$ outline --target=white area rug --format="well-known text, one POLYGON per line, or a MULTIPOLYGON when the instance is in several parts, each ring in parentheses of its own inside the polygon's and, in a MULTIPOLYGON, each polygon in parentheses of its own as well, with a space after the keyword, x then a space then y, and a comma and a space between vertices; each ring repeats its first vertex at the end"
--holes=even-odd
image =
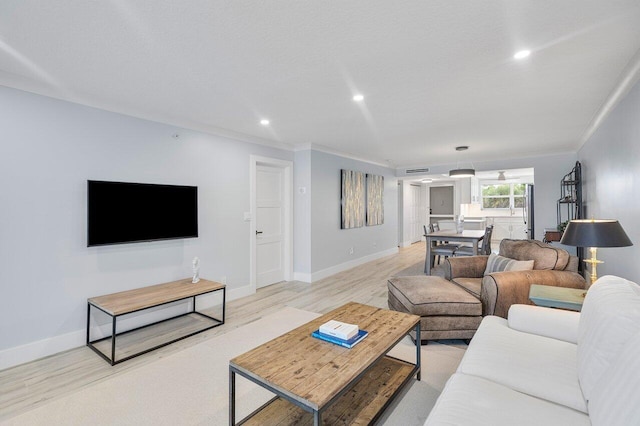
MULTIPOLYGON (((228 425, 228 363, 230 359, 280 335, 319 316, 314 313, 288 307, 278 312, 182 351, 139 368, 99 383, 7 420, 5 424, 12 425, 159 425, 228 425)), ((441 391, 447 379, 455 370, 464 351, 465 345, 430 344, 422 348, 422 380, 433 390, 441 391)), ((238 376, 236 383, 237 418, 243 418, 274 395, 238 376)), ((415 347, 407 337, 393 351, 393 356, 411 361, 415 361, 415 347)))

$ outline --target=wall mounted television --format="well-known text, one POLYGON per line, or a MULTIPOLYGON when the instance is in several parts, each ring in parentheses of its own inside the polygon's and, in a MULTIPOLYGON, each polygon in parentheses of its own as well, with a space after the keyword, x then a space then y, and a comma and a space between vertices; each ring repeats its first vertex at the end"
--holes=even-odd
POLYGON ((88 231, 87 246, 94 246, 198 237, 197 186, 187 186, 100 181, 88 180, 88 231))

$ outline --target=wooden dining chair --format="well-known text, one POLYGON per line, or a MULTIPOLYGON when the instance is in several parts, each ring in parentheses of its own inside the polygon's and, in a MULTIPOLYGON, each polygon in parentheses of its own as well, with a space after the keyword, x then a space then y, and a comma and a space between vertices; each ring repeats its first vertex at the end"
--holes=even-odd
MULTIPOLYGON (((478 255, 487 255, 491 254, 491 240, 493 228, 493 225, 490 225, 485 228, 485 233, 480 245, 478 248, 478 255)), ((455 252, 455 256, 474 256, 473 247, 463 246, 458 248, 455 252)))

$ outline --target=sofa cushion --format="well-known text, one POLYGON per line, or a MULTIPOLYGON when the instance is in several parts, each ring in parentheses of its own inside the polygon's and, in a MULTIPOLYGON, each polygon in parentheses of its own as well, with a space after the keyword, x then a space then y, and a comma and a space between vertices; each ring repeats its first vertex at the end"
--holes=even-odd
POLYGON ((588 291, 582 308, 578 331, 578 363, 579 379, 586 399, 588 400, 596 389, 599 381, 619 354, 624 344, 640 331, 640 288, 637 284, 622 278, 611 276, 604 276, 597 280, 588 291))
POLYGON ((640 404, 638 404, 638 389, 640 389, 640 333, 636 333, 634 337, 624 344, 621 352, 603 375, 594 389, 588 402, 589 413, 593 425, 623 426, 640 424, 640 404))
POLYGON ((569 262, 570 256, 567 251, 536 240, 519 240, 503 239, 500 244, 499 255, 518 260, 534 260, 534 269, 564 270, 567 266, 569 262))
POLYGON ((539 335, 577 344, 577 338, 580 313, 572 311, 536 306, 519 304, 515 304, 510 307, 508 315, 508 324, 511 329, 539 335))
POLYGON ((521 261, 494 254, 492 252, 489 256, 484 274, 485 276, 494 272, 513 271, 532 270, 534 265, 534 260, 525 260, 521 261))
POLYGON ((453 280, 454 283, 460 286, 469 292, 473 295, 478 298, 480 297, 481 286, 482 282, 482 278, 472 278, 458 277, 453 280))
POLYGON ((563 405, 587 413, 587 407, 579 385, 577 366, 577 346, 572 343, 509 329, 506 319, 488 315, 483 320, 458 368, 458 372, 485 378, 511 388, 516 391, 563 405))
POLYGON ((512 425, 529 425, 533 426, 546 425, 591 425, 589 417, 585 414, 564 406, 529 396, 483 378, 459 373, 455 373, 449 380, 426 421, 424 425, 485 425, 489 426, 512 425))

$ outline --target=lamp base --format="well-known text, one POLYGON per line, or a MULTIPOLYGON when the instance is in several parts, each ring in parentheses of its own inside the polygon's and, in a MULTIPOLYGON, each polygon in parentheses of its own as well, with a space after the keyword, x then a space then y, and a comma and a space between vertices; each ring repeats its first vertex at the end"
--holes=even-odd
POLYGON ((597 252, 597 248, 596 247, 592 247, 590 248, 591 258, 589 259, 584 259, 584 262, 591 265, 591 272, 590 276, 591 284, 593 284, 597 279, 597 264, 601 264, 605 262, 596 259, 597 252))

